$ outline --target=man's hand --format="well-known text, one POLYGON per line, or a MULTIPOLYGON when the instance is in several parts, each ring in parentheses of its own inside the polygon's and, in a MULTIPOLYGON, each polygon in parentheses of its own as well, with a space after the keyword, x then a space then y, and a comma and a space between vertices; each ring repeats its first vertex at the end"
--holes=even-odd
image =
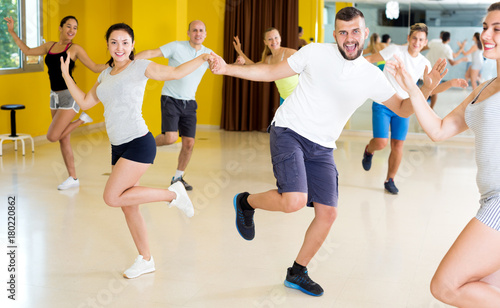
POLYGON ((227 64, 221 57, 216 54, 212 52, 211 54, 212 58, 213 59, 209 60, 210 68, 213 74, 222 75, 226 73, 227 65, 227 64))

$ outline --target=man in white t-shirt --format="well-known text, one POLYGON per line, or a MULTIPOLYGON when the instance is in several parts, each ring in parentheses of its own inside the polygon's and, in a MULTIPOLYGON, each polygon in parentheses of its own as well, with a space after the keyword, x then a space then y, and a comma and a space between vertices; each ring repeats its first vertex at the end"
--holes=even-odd
MULTIPOLYGON (((463 45, 455 54, 452 49, 449 45, 451 38, 450 32, 444 31, 441 34, 441 40, 434 39, 429 42, 428 47, 429 51, 426 55, 427 59, 430 61, 431 65, 434 65, 438 59, 445 59, 450 63, 451 67, 467 60, 466 56, 455 61, 456 56, 457 58, 463 50, 463 45)), ((433 109, 437 100, 437 94, 433 94, 431 97, 431 101, 430 105, 433 109)))
MULTIPOLYGON (((271 81, 299 74, 299 82, 295 90, 287 99, 287 103, 280 106, 277 111, 270 127, 270 144, 274 175, 276 177, 277 189, 255 194, 243 193, 236 194, 233 200, 236 216, 237 230, 244 239, 253 240, 255 233, 253 217, 255 208, 288 213, 297 211, 307 205, 314 207, 315 217, 307 230, 303 244, 292 267, 288 268, 285 286, 297 289, 309 295, 318 296, 323 295, 323 289, 308 276, 306 266, 317 252, 326 238, 337 215, 338 187, 338 174, 333 158, 335 143, 347 121, 356 109, 369 98, 382 103, 401 116, 409 116, 413 111, 409 100, 404 100, 399 96, 380 70, 362 57, 363 45, 370 31, 366 28, 363 13, 354 7, 345 7, 336 14, 334 36, 338 44, 309 44, 303 47, 288 59, 277 64, 259 64, 248 66, 228 65, 219 56, 211 65, 212 72, 257 81, 271 81)), ((431 73, 423 89, 424 95, 428 95, 439 81, 445 64, 439 63, 431 73)))
MULTIPOLYGON (((189 162, 194 148, 197 118, 196 110, 198 105, 195 99, 195 94, 203 76, 208 68, 208 63, 205 63, 192 73, 183 78, 176 80, 165 81, 162 91, 161 101, 162 123, 162 133, 155 138, 157 146, 168 145, 172 144, 177 141, 179 135, 182 139, 182 147, 179 154, 177 170, 171 181, 172 184, 178 181, 182 182, 186 190, 193 190, 192 186, 187 183, 184 179, 184 172, 189 162)), ((164 57, 169 59, 168 65, 176 67, 195 58, 200 55, 206 53, 212 53, 210 49, 202 45, 203 42, 206 37, 206 26, 202 21, 197 20, 190 22, 188 31, 189 41, 175 41, 155 49, 142 51, 136 55, 136 59, 148 59, 156 57, 164 57)))

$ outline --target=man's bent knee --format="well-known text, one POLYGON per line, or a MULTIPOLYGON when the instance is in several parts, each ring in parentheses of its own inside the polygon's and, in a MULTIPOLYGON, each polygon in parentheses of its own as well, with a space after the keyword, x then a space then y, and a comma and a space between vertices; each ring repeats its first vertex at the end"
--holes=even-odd
POLYGON ((307 194, 303 193, 286 193, 286 196, 284 193, 284 210, 282 210, 286 213, 290 213, 295 212, 301 209, 306 206, 307 200, 307 194))

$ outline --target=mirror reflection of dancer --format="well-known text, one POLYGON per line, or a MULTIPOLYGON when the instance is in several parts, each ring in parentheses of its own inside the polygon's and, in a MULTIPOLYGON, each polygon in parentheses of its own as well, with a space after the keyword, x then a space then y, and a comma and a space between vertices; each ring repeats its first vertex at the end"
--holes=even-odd
POLYGON ((76 174, 73 152, 70 141, 70 133, 79 126, 83 124, 92 122, 92 119, 83 111, 78 119, 72 122, 75 115, 79 112, 80 108, 71 96, 63 79, 61 74, 59 57, 63 56, 66 60, 68 50, 71 51, 70 70, 71 74, 78 59, 88 68, 97 74, 106 68, 106 64, 97 64, 92 61, 82 47, 72 42, 78 30, 78 20, 73 16, 66 16, 61 20, 59 28, 59 42, 49 41, 40 46, 33 48, 28 47, 19 37, 14 30, 14 21, 11 17, 3 18, 7 23, 9 33, 13 38, 16 44, 26 56, 41 56, 45 55, 45 63, 47 66, 51 88, 50 99, 50 105, 52 120, 47 133, 47 139, 51 142, 59 141, 61 151, 69 176, 62 184, 58 185, 58 190, 64 190, 70 188, 79 186, 79 180, 76 174))
POLYGON ((467 81, 471 80, 471 84, 473 91, 477 87, 480 82, 480 78, 479 76, 484 62, 483 55, 483 49, 482 44, 480 38, 480 33, 476 32, 473 36, 472 41, 473 39, 473 44, 469 50, 465 51, 464 48, 465 42, 459 43, 459 47, 461 47, 462 52, 464 56, 470 56, 471 60, 466 72, 465 77, 467 81))
MULTIPOLYGON (((400 116, 406 117, 414 113, 408 98, 404 100, 399 96, 380 70, 362 57, 363 44, 369 33, 362 12, 353 7, 345 7, 336 14, 334 37, 338 44, 309 44, 298 51, 288 59, 275 64, 241 65, 228 65, 218 55, 211 64, 212 72, 257 81, 270 81, 295 75, 301 73, 297 88, 278 109, 270 127, 270 144, 274 175, 276 179, 277 189, 253 194, 246 192, 236 194, 233 200, 233 204, 236 214, 236 226, 239 233, 245 240, 252 240, 255 235, 254 214, 256 209, 289 213, 297 211, 307 206, 313 207, 315 216, 306 232, 303 244, 293 264, 287 271, 285 286, 299 290, 309 295, 318 296, 323 294, 323 288, 310 278, 306 267, 318 251, 326 238, 337 215, 338 193, 338 174, 333 155, 337 139, 350 116, 369 98, 381 102, 400 116)), ((437 63, 424 81, 423 90, 427 96, 439 82, 446 63, 442 61, 437 63)))
POLYGON ((125 278, 134 278, 155 270, 155 264, 150 252, 145 222, 138 204, 162 201, 170 202, 170 206, 176 206, 189 217, 193 216, 194 209, 182 182, 176 182, 167 189, 162 189, 139 186, 139 180, 153 162, 156 154, 156 146, 154 136, 149 132, 141 112, 147 79, 162 80, 179 79, 189 74, 211 57, 207 54, 201 55, 193 60, 177 67, 164 66, 144 59, 134 60, 134 32, 128 25, 121 23, 110 26, 106 34, 107 45, 111 58, 108 62, 109 67, 101 73, 97 81, 88 93, 84 93, 74 82, 69 74, 70 62, 61 58, 61 67, 64 79, 72 95, 83 110, 93 107, 101 101, 104 106, 106 130, 112 146, 112 171, 105 187, 103 197, 106 204, 112 207, 120 207, 124 214, 131 234, 139 254, 132 266, 123 273, 125 278))
MULTIPOLYGON (((435 114, 426 101, 401 63, 396 62, 391 64, 399 84, 409 93, 417 119, 428 136, 434 141, 442 141, 458 134, 470 128, 474 132, 477 169, 477 184, 481 196, 479 209, 476 215, 465 227, 442 260, 431 282, 431 292, 438 300, 455 307, 500 307, 500 159, 500 127, 497 122, 500 117, 500 79, 496 78, 483 83, 476 89, 458 106, 442 119, 435 114)), ((496 61, 497 68, 500 72, 500 37, 498 33, 500 22, 500 1, 490 6, 483 24, 483 31, 481 35, 485 57, 496 61)))
MULTIPOLYGON (((281 37, 279 32, 275 27, 270 27, 264 33, 264 43, 265 45, 261 60, 259 63, 274 64, 281 62, 287 59, 297 51, 290 48, 281 47, 281 37)), ((298 83, 298 74, 289 77, 276 80, 275 81, 280 97, 280 105, 282 105, 285 100, 295 89, 298 83)), ((243 53, 238 36, 235 36, 233 44, 239 56, 236 63, 239 64, 256 64, 251 60, 243 53)))

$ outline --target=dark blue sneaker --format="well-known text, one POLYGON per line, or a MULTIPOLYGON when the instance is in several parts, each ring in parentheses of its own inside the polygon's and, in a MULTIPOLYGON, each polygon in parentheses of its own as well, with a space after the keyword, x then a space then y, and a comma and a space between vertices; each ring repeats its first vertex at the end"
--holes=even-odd
POLYGON ((307 269, 305 268, 303 272, 295 275, 292 274, 292 267, 288 267, 286 279, 284 282, 285 286, 291 288, 299 290, 309 295, 314 296, 321 296, 324 292, 321 286, 309 278, 307 269))
POLYGON ((362 165, 364 169, 364 170, 369 171, 371 168, 372 163, 372 159, 374 154, 371 154, 366 151, 368 146, 368 144, 365 148, 364 155, 363 153, 362 165))
POLYGON ((172 178, 171 183, 171 184, 175 184, 173 183, 180 181, 184 186, 186 191, 190 191, 193 190, 193 187, 189 184, 183 179, 183 176, 179 177, 181 178, 174 179, 174 177, 172 178))
POLYGON ((398 194, 399 191, 397 187, 396 187, 394 182, 392 178, 388 178, 390 179, 388 181, 384 183, 385 190, 390 193, 395 195, 398 194))
POLYGON ((241 200, 245 194, 249 194, 245 192, 234 195, 236 196, 233 199, 233 203, 236 214, 236 226, 239 233, 245 240, 252 240, 255 235, 255 228, 253 218, 255 210, 242 210, 241 204, 241 200))

